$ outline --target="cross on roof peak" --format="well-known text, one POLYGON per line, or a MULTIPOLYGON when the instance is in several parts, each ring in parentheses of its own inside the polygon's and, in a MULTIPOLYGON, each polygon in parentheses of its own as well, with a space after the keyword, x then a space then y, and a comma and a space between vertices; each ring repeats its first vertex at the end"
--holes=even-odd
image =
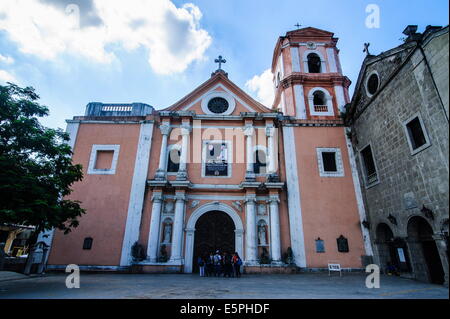
POLYGON ((369 50, 370 43, 364 43, 364 48, 363 52, 366 52, 367 55, 370 55, 369 50))
POLYGON ((216 58, 214 62, 219 64, 218 70, 221 70, 221 65, 222 63, 226 63, 226 60, 221 57, 223 56, 219 55, 217 59, 216 58))
POLYGON ((297 22, 294 26, 298 27, 296 28, 298 29, 301 27, 299 26, 303 26, 297 22))

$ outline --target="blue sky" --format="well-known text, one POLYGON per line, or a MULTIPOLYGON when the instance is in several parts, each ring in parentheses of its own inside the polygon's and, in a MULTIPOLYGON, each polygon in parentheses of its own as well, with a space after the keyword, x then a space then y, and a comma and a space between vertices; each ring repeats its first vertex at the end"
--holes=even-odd
POLYGON ((307 1, 299 0, 258 1, 254 0, 203 0, 199 1, 161 0, 111 0, 0 0, 0 84, 9 79, 23 86, 28 85, 35 87, 43 103, 50 107, 50 116, 41 121, 47 126, 65 128, 65 120, 84 113, 85 105, 91 101, 110 103, 145 102, 159 109, 170 106, 210 77, 211 72, 217 68, 213 61, 220 53, 228 62, 223 66, 232 81, 256 98, 261 98, 263 91, 253 91, 246 83, 256 76, 257 89, 268 90, 260 75, 270 67, 274 46, 278 37, 295 28, 294 24, 298 22, 304 27, 310 26, 334 32, 339 39, 338 44, 343 71, 352 81, 352 91, 364 56, 362 43, 370 41, 370 53, 378 54, 400 44, 404 27, 409 24, 418 24, 420 33, 428 24, 444 26, 448 24, 448 2, 444 0, 423 1, 363 0, 330 1, 326 0, 307 1), (380 28, 366 28, 365 21, 367 16, 366 7, 375 3, 380 9, 380 28), (72 23, 79 24, 81 31, 74 30, 72 23), (78 11, 80 19, 71 21, 78 11), (78 5, 74 10, 71 4, 78 5))

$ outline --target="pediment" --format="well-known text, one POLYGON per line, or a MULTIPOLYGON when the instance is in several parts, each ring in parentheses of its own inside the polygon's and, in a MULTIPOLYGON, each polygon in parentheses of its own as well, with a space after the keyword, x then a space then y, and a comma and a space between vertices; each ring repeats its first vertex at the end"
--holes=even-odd
POLYGON ((273 112, 269 108, 256 101, 231 81, 227 77, 226 73, 222 72, 215 72, 210 79, 202 84, 190 93, 171 106, 161 111, 193 111, 199 115, 218 115, 222 116, 231 115, 239 115, 243 112, 262 113, 268 113, 273 112), (209 102, 214 98, 219 99, 224 99, 228 105, 228 108, 225 112, 216 114, 210 110, 210 106, 209 102))
POLYGON ((290 36, 309 37, 333 37, 334 33, 327 31, 311 27, 307 27, 307 28, 300 29, 288 32, 287 35, 290 36))

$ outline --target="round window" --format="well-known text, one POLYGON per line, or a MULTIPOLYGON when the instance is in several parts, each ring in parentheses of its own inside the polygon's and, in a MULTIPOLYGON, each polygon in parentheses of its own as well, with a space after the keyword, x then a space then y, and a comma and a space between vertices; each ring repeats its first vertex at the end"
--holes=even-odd
POLYGON ((209 99, 208 106, 207 104, 209 110, 214 113, 219 114, 223 113, 227 111, 229 107, 228 101, 224 98, 220 97, 215 97, 210 100, 209 99))
POLYGON ((378 89, 379 84, 379 80, 377 74, 371 74, 367 82, 367 90, 369 93, 369 94, 373 95, 378 89))

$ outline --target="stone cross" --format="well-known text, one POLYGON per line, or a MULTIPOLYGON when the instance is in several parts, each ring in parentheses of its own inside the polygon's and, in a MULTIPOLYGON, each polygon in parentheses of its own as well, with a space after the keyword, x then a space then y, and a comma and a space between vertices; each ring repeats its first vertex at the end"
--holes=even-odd
POLYGON ((218 59, 215 59, 215 63, 218 63, 219 65, 218 71, 219 70, 221 70, 221 65, 222 63, 226 63, 226 60, 222 58, 221 54, 220 56, 219 54, 218 59))
POLYGON ((363 52, 366 52, 367 55, 370 55, 369 51, 368 47, 369 49, 370 43, 364 43, 364 48, 363 52))

